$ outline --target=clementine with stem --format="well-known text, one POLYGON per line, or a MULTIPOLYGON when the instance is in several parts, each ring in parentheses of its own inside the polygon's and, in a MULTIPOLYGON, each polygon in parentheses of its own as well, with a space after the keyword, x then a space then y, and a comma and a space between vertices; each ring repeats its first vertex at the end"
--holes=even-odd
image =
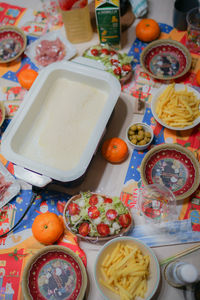
POLYGON ((61 236, 63 234, 64 230, 64 226, 62 220, 54 213, 50 212, 46 212, 41 214, 36 217, 32 225, 32 231, 33 235, 37 240, 43 244, 48 245, 55 243, 61 236))

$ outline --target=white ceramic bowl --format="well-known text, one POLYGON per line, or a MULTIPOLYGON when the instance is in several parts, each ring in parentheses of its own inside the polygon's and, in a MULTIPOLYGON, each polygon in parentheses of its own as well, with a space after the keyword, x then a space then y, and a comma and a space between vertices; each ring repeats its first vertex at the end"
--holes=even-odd
MULTIPOLYGON (((200 117, 199 117, 194 120, 192 125, 183 127, 173 127, 168 125, 161 120, 158 116, 156 112, 156 107, 158 99, 158 98, 163 92, 166 88, 167 86, 165 85, 163 86, 161 86, 158 90, 152 97, 151 103, 151 107, 152 113, 154 117, 157 121, 159 123, 163 126, 167 128, 172 130, 176 130, 180 131, 189 129, 193 128, 200 123, 200 117)), ((187 89, 189 92, 193 92, 197 97, 199 100, 200 98, 200 93, 195 89, 190 86, 187 85, 187 89)), ((184 90, 185 88, 185 84, 175 84, 175 90, 184 90)), ((200 111, 200 106, 199 109, 200 111)))
POLYGON ((104 278, 101 268, 102 262, 108 253, 112 253, 113 250, 119 242, 122 243, 133 246, 134 245, 138 246, 144 255, 149 255, 150 257, 150 273, 149 278, 147 282, 148 288, 147 286, 147 291, 144 300, 147 300, 152 298, 152 297, 155 293, 158 287, 160 280, 160 267, 157 259, 152 249, 139 240, 131 237, 118 237, 106 243, 101 249, 96 259, 94 272, 96 284, 100 292, 104 299, 111 300, 118 300, 121 298, 116 294, 114 293, 109 289, 104 286, 100 283, 100 278, 104 278))
POLYGON ((152 142, 154 137, 154 135, 153 131, 151 127, 145 123, 139 122, 135 122, 137 123, 132 123, 132 124, 128 126, 126 133, 126 138, 130 146, 131 145, 134 149, 139 150, 143 150, 147 149, 152 142), (150 132, 151 136, 151 139, 150 140, 147 144, 143 145, 137 145, 132 143, 128 137, 128 132, 130 127, 134 125, 140 125, 142 126, 144 131, 146 132, 150 132))

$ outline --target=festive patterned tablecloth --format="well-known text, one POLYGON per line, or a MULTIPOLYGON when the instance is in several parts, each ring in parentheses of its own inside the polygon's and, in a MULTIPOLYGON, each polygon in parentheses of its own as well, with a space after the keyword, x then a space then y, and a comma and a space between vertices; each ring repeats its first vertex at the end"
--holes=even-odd
MULTIPOLYGON (((21 282, 24 267, 28 259, 41 248, 44 246, 37 242, 32 235, 31 227, 35 217, 39 214, 49 211, 62 215, 64 205, 71 195, 50 191, 43 191, 37 198, 26 217, 14 233, 0 240, 0 300, 7 299, 22 299, 21 282)), ((158 231, 154 228, 142 223, 135 224, 134 230, 129 234, 139 238, 151 246, 180 243, 184 243, 190 241, 200 240, 200 192, 199 190, 189 199, 185 199, 178 209, 179 216, 179 220, 168 225, 168 227, 158 231)), ((30 43, 49 30, 58 29, 54 27, 49 28, 44 11, 40 12, 0 2, 0 24, 10 24, 19 26, 27 33, 28 43, 30 43)), ((136 39, 130 49, 129 54, 134 56, 133 66, 134 68, 134 80, 122 87, 123 91, 132 95, 137 98, 142 87, 142 97, 146 102, 150 102, 152 92, 160 86, 160 82, 152 79, 144 73, 139 64, 139 57, 142 50, 145 45, 136 39)), ((197 157, 199 157, 200 141, 200 128, 198 127, 193 130, 180 134, 165 129, 156 123, 151 113, 150 109, 146 109, 143 121, 150 124, 154 130, 155 135, 154 144, 168 142, 179 143, 195 152, 197 157)), ((126 204, 131 207, 135 218, 140 219, 135 208, 137 197, 137 191, 141 184, 139 169, 141 161, 146 153, 133 151, 129 166, 127 172, 121 197, 126 204)), ((32 194, 31 186, 23 183, 20 194, 10 201, 9 205, 0 211, 0 234, 6 232, 20 217, 30 201, 32 194)), ((10 120, 17 110, 27 91, 18 86, 6 86, 0 88, 0 100, 4 101, 7 117, 1 129, 0 139, 10 120)), ((32 68, 37 70, 36 66, 24 55, 17 63, 11 63, 0 67, 0 77, 18 83, 17 74, 24 68, 32 68)), ((76 236, 65 230, 64 236, 58 242, 59 245, 64 245, 74 250, 83 260, 86 265, 86 255, 79 246, 76 236)), ((165 24, 160 24, 162 32, 161 38, 170 38, 178 40, 184 44, 185 42, 185 32, 178 32, 171 27, 165 24)), ((195 73, 200 67, 199 56, 191 54, 193 59, 191 72, 183 81, 196 86, 195 73)), ((13 175, 13 165, 0 155, 0 160, 13 175)), ((62 22, 56 27, 60 27, 62 22)))
MULTIPOLYGON (((170 222, 164 226, 162 230, 144 223, 144 220, 138 217, 137 202, 138 190, 142 184, 140 174, 140 166, 143 159, 148 150, 141 152, 134 150, 132 154, 130 162, 125 179, 124 186, 121 196, 122 201, 128 206, 131 207, 135 216, 136 225, 131 235, 142 240, 151 246, 156 246, 200 241, 200 187, 191 197, 177 203, 177 210, 178 214, 176 222, 170 222)), ((129 54, 134 56, 133 64, 134 72, 134 80, 123 86, 123 91, 133 96, 133 101, 141 97, 149 106, 152 95, 164 82, 152 78, 144 72, 140 64, 140 55, 143 49, 147 44, 136 39, 130 49, 129 54)), ((154 132, 155 137, 152 146, 164 143, 177 143, 187 148, 193 152, 200 162, 200 125, 191 130, 183 131, 172 131, 163 127, 156 122, 149 108, 147 108, 144 115, 143 121, 151 126, 154 132)), ((196 81, 196 73, 200 68, 200 56, 191 52, 192 60, 192 66, 190 71, 183 78, 176 80, 176 83, 183 83, 191 85, 200 92, 200 88, 196 81)), ((159 24, 161 29, 161 39, 173 39, 178 41, 185 45, 187 33, 179 31, 166 24, 159 24)))

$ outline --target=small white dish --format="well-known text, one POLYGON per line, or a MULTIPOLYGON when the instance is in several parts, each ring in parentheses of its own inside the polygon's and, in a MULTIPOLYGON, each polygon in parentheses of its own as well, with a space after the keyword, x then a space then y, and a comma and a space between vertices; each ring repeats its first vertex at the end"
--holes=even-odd
MULTIPOLYGON (((183 127, 173 127, 163 122, 158 116, 156 112, 156 106, 158 99, 158 98, 164 91, 167 87, 166 85, 162 85, 158 90, 152 97, 151 104, 151 110, 153 115, 157 122, 161 124, 162 126, 167 128, 173 130, 181 131, 193 128, 200 123, 200 116, 194 120, 192 125, 187 126, 183 127)), ((193 92, 197 97, 199 100, 200 96, 200 93, 195 89, 190 86, 187 85, 187 89, 189 92, 193 92)), ((185 84, 175 84, 175 90, 184 90, 185 88, 185 84)), ((200 106, 199 109, 200 111, 200 106)))
POLYGON ((143 255, 150 255, 150 261, 149 270, 150 274, 147 283, 147 290, 144 300, 148 300, 152 298, 156 291, 158 287, 160 280, 160 268, 159 263, 152 249, 145 244, 139 240, 132 237, 125 237, 119 237, 112 240, 108 242, 102 247, 97 256, 94 268, 94 273, 96 284, 98 288, 103 299, 110 300, 120 300, 119 296, 106 287, 100 282, 100 278, 104 278, 102 270, 102 263, 107 254, 111 254, 115 248, 118 243, 122 243, 129 246, 137 246, 141 250, 143 255))
POLYGON ((44 45, 44 42, 48 43, 49 42, 54 42, 58 39, 60 44, 59 45, 64 47, 64 49, 60 47, 60 52, 62 49, 63 53, 63 58, 61 59, 55 57, 55 61, 54 62, 50 60, 46 65, 46 66, 56 62, 63 61, 67 61, 71 59, 76 55, 77 51, 76 47, 67 40, 63 35, 61 31, 62 30, 56 30, 58 31, 49 32, 43 36, 33 42, 26 48, 25 53, 34 63, 38 68, 40 71, 45 66, 36 59, 38 55, 38 49, 41 49, 42 46, 44 49, 41 55, 45 55, 46 53, 47 57, 49 52, 50 52, 50 56, 54 51, 56 54, 56 49, 57 45, 47 46, 44 45))
POLYGON ((126 138, 130 146, 131 145, 134 149, 139 150, 143 150, 147 149, 152 142, 154 137, 154 135, 153 131, 151 127, 145 123, 139 122, 135 122, 137 123, 134 123, 129 126, 128 127, 126 133, 126 138), (132 142, 131 141, 129 138, 128 134, 130 127, 134 126, 132 125, 141 125, 144 131, 145 132, 149 132, 151 135, 150 141, 148 142, 144 145, 137 145, 132 142))

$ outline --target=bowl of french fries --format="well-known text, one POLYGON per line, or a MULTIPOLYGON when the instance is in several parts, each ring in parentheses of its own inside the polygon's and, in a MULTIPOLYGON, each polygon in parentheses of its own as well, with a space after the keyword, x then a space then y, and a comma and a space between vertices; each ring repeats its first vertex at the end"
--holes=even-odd
POLYGON ((200 123, 200 93, 195 89, 189 85, 172 83, 172 84, 161 86, 156 93, 152 96, 151 105, 152 114, 157 121, 159 123, 165 127, 172 130, 185 130, 190 129, 194 127, 200 123))
POLYGON ((136 299, 140 297, 146 300, 151 298, 155 293, 158 287, 160 280, 160 269, 158 261, 153 251, 145 244, 139 240, 131 237, 118 237, 106 243, 101 249, 97 257, 95 265, 95 278, 97 286, 104 299, 115 300, 126 300, 136 299))

